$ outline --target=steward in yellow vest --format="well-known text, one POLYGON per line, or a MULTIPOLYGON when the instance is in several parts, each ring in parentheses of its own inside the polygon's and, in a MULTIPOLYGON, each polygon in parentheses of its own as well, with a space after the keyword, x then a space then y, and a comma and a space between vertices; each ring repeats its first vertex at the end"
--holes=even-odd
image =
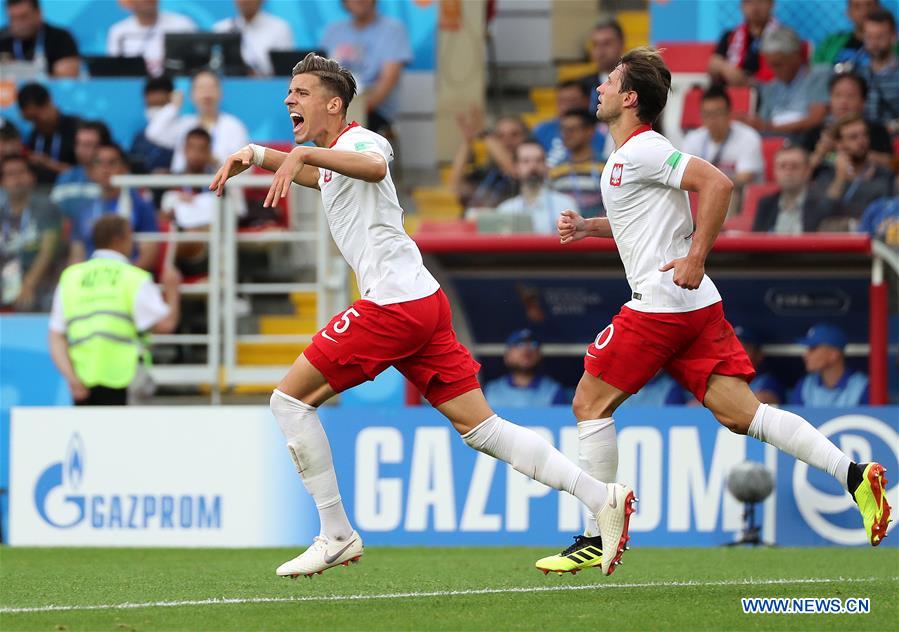
POLYGON ((176 328, 179 317, 179 291, 180 275, 173 269, 163 272, 162 279, 165 289, 165 298, 154 283, 151 274, 129 263, 128 256, 132 251, 132 234, 129 220, 117 215, 107 215, 98 219, 93 228, 93 239, 97 249, 90 260, 69 266, 62 275, 53 300, 50 325, 50 349, 54 362, 67 381, 76 405, 124 405, 127 401, 127 388, 134 379, 144 351, 142 337, 147 332, 170 333, 176 328))

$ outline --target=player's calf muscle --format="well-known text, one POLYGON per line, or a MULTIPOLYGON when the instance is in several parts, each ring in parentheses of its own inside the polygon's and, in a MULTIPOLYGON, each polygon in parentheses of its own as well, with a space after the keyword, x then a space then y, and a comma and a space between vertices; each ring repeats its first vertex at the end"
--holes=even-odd
POLYGON ((742 379, 729 376, 712 375, 709 380, 705 398, 703 403, 705 407, 709 409, 720 423, 736 434, 747 434, 751 422, 760 403, 748 386, 742 379))

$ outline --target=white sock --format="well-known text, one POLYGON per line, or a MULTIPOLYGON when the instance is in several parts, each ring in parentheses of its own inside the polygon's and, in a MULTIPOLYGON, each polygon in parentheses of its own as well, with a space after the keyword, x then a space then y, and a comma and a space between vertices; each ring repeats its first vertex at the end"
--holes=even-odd
POLYGON ((514 424, 494 414, 462 437, 466 444, 479 451, 510 464, 517 471, 550 487, 568 492, 575 496, 593 512, 598 511, 606 501, 607 495, 606 485, 584 472, 551 445, 530 429, 514 424))
POLYGON ((761 403, 755 414, 748 430, 748 435, 770 444, 802 461, 831 475, 848 491, 847 478, 851 460, 828 439, 807 421, 793 413, 766 405, 761 403))
POLYGON ((315 408, 276 389, 270 400, 271 409, 287 441, 287 447, 307 490, 316 503, 321 523, 321 534, 332 539, 342 540, 350 536, 353 530, 346 515, 340 496, 329 443, 315 408))
MULTIPOLYGON (((613 417, 587 420, 578 423, 578 452, 579 464, 582 470, 598 480, 608 482, 615 482, 617 475, 618 457, 617 434, 613 417)), ((585 508, 584 517, 584 535, 588 537, 594 537, 598 535, 594 514, 585 508)))

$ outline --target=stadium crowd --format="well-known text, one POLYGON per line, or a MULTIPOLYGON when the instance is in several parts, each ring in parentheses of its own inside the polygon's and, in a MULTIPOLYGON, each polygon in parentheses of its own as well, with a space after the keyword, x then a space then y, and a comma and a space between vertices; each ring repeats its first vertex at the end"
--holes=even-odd
MULTIPOLYGON (((895 17, 875 0, 846 0, 852 31, 834 33, 818 43, 803 41, 792 28, 773 17, 774 0, 742 0, 743 22, 722 34, 708 61, 708 82, 699 88, 694 124, 684 125, 683 151, 703 157, 726 173, 736 186, 729 217, 756 232, 786 235, 822 231, 861 231, 899 248, 899 198, 895 196, 899 169, 899 63, 895 17)), ((3 230, 1 311, 47 311, 62 268, 92 256, 91 226, 105 214, 129 217, 134 233, 205 230, 216 207, 208 192, 184 188, 165 192, 123 191, 110 183, 114 175, 133 173, 212 173, 227 156, 250 141, 246 123, 222 109, 221 73, 209 68, 193 68, 189 97, 195 113, 183 113, 185 95, 175 89, 166 65, 165 34, 197 32, 197 25, 187 16, 160 10, 158 0, 132 0, 130 17, 113 25, 106 37, 108 57, 140 58, 147 68, 143 91, 146 125, 125 148, 114 142, 104 121, 80 119, 63 111, 40 81, 19 84, 16 96, 19 113, 32 127, 26 136, 11 122, 0 119, 0 221, 3 230)), ((568 207, 587 217, 604 216, 600 182, 606 156, 615 148, 604 124, 596 121, 597 89, 624 52, 626 33, 613 18, 595 24, 587 43, 594 68, 586 77, 559 82, 555 90, 555 116, 530 128, 519 115, 502 115, 489 126, 484 112, 474 106, 457 117, 460 144, 449 172, 449 184, 468 218, 477 220, 478 229, 555 234, 555 217, 568 207)), ((344 0, 348 17, 335 15, 318 46, 350 68, 365 87, 368 127, 391 137, 399 108, 397 84, 412 54, 403 23, 379 14, 375 0, 344 0)), ((44 22, 39 0, 5 0, 7 25, 0 33, 0 61, 31 65, 47 77, 83 77, 85 64, 75 38, 63 28, 44 22)), ((263 0, 234 0, 234 15, 213 25, 215 33, 239 33, 245 74, 263 77, 275 73, 273 52, 295 48, 290 25, 263 10, 263 0)), ((789 397, 772 379, 757 388, 773 403, 814 401, 816 384, 834 390, 851 381, 858 404, 866 395, 840 362, 846 334, 831 331, 807 336, 810 349, 825 347, 834 353, 805 356, 809 374, 789 397)), ((505 402, 538 383, 541 396, 554 400, 566 394, 532 370, 539 364, 539 343, 520 331, 510 338, 511 374, 491 388, 505 402)), ((207 271, 204 251, 185 243, 172 258, 184 277, 201 278, 207 271)), ((164 260, 160 247, 144 241, 132 251, 132 263, 159 276, 164 260)), ((656 401, 675 403, 687 401, 666 375, 653 381, 656 401)), ((234 202, 244 224, 256 222, 261 208, 241 199, 234 202)), ((747 334, 743 343, 759 347, 762 342, 747 334)))

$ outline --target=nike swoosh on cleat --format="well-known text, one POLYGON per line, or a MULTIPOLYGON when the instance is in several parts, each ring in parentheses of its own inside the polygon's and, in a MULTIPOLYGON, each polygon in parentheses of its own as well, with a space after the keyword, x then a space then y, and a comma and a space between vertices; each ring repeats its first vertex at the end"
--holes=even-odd
POLYGON ((354 539, 351 541, 333 556, 325 555, 324 558, 324 562, 327 564, 331 564, 343 554, 355 541, 354 539))
POLYGON ((609 502, 609 506, 613 509, 617 509, 617 502, 616 489, 614 486, 611 493, 611 498, 609 502))

